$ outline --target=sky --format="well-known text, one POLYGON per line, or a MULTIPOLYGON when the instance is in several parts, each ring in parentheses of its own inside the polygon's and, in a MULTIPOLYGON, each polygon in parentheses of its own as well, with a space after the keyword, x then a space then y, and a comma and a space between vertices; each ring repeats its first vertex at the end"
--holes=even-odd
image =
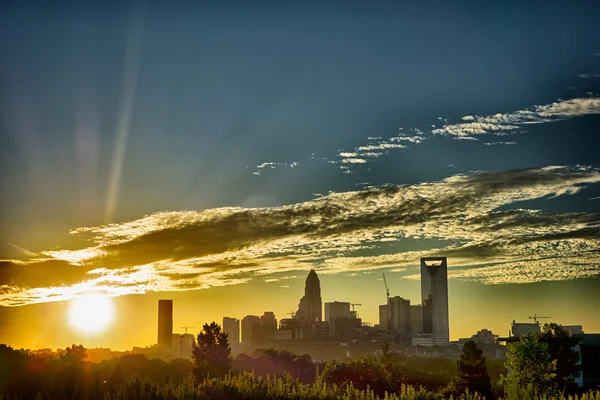
POLYGON ((378 323, 378 304, 385 304, 384 272, 392 293, 420 303, 420 257, 448 256, 450 338, 468 337, 484 327, 505 336, 512 320, 525 321, 536 312, 562 324, 581 324, 588 333, 600 330, 600 150, 600 4, 589 2, 501 2, 251 2, 60 2, 56 3, 7 1, 0 4, 0 342, 23 348, 64 347, 73 343, 122 349, 156 343, 157 299, 174 299, 174 329, 270 311, 281 319, 297 309, 308 270, 315 269, 321 280, 323 301, 353 301, 364 321, 378 323), (66 320, 70 303, 91 293, 113 297, 116 318, 103 334, 84 334, 73 329, 66 320))

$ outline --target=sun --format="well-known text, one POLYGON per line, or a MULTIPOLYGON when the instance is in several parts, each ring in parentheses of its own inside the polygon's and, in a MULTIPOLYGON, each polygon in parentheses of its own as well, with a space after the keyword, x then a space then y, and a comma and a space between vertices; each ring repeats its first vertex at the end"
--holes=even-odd
POLYGON ((114 305, 109 297, 93 294, 88 294, 71 300, 68 315, 68 321, 73 328, 83 333, 90 334, 97 334, 104 331, 112 321, 114 317, 114 305))

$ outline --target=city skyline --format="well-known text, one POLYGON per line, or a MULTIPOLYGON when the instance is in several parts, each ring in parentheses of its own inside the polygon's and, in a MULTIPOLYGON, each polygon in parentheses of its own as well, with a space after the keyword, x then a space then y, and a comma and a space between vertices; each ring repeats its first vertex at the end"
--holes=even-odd
POLYGON ((176 332, 227 316, 239 319, 272 310, 279 320, 304 311, 309 320, 323 320, 323 304, 335 301, 354 303, 363 322, 379 321, 379 306, 387 302, 382 273, 386 276, 391 296, 422 303, 422 257, 447 257, 448 315, 430 322, 452 341, 486 328, 503 335, 512 320, 523 321, 536 314, 595 333, 599 329, 600 279, 600 90, 600 4, 547 1, 542 8, 516 1, 492 4, 471 1, 404 4, 385 0, 373 4, 351 0, 341 5, 313 1, 291 4, 276 2, 128 2, 93 5, 35 1, 0 5, 0 151, 0 342, 26 348, 63 347, 75 343, 124 349, 157 342, 156 305, 159 299, 173 299, 172 327, 176 332), (319 283, 306 288, 307 273, 314 269, 319 283))

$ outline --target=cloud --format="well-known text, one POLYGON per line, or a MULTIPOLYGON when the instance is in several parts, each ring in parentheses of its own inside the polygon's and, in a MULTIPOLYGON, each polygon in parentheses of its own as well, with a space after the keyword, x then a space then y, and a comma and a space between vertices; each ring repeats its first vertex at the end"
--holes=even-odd
POLYGON ((293 162, 288 162, 290 163, 282 162, 264 162, 255 167, 255 169, 253 173, 255 175, 261 175, 262 171, 266 169, 274 169, 280 167, 293 168, 298 167, 299 163, 295 161, 293 162))
POLYGON ((451 176, 441 181, 399 186, 370 187, 357 191, 334 193, 301 203, 278 207, 252 208, 227 207, 198 211, 158 212, 134 221, 74 229, 71 234, 82 243, 75 249, 56 249, 42 253, 44 260, 36 259, 21 263, 8 261, 0 265, 0 305, 13 306, 38 302, 61 301, 91 291, 99 291, 114 296, 152 291, 198 290, 218 286, 242 284, 257 279, 282 279, 281 274, 286 276, 301 275, 311 268, 317 268, 320 273, 354 273, 384 268, 416 268, 420 256, 447 255, 452 269, 450 279, 469 279, 489 284, 571 279, 600 275, 600 215, 589 213, 544 213, 538 210, 504 208, 523 201, 575 194, 589 186, 600 183, 600 170, 590 167, 550 166, 543 168, 451 176), (390 252, 382 250, 398 243, 418 243, 421 239, 441 244, 433 249, 390 252))
POLYGON ((592 77, 592 75, 590 74, 578 74, 578 77, 584 79, 588 79, 592 77))
POLYGON ((365 159, 357 158, 344 158, 340 161, 343 163, 356 164, 365 164, 367 161, 365 159))
POLYGON ((511 142, 489 142, 483 143, 487 146, 491 146, 506 145, 516 145, 517 143, 513 141, 509 141, 511 142))
POLYGON ((431 130, 433 135, 446 135, 458 138, 472 138, 479 135, 504 135, 525 129, 527 125, 560 121, 566 118, 570 118, 580 116, 600 114, 600 98, 594 97, 587 98, 577 98, 560 101, 545 105, 539 105, 527 110, 519 110, 511 113, 501 114, 501 113, 485 116, 473 116, 469 115, 462 118, 464 122, 452 124, 445 124, 443 127, 431 130))

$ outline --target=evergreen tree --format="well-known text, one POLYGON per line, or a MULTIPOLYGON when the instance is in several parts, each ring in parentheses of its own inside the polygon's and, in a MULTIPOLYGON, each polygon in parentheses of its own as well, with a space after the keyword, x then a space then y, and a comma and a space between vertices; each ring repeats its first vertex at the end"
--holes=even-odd
POLYGON ((552 359, 556 360, 556 375, 554 379, 561 389, 573 390, 575 386, 574 381, 581 371, 581 367, 577 364, 580 358, 579 353, 574 348, 579 343, 579 339, 569 336, 568 332, 556 323, 544 324, 542 332, 538 335, 540 342, 547 344, 548 352, 552 359))
POLYGON ((457 369, 458 375, 451 384, 452 391, 462 393, 467 389, 472 393, 476 392, 487 398, 491 398, 492 390, 490 378, 487 371, 486 362, 483 352, 474 341, 470 340, 465 343, 463 347, 463 351, 457 363, 457 369))
POLYGON ((192 357, 195 363, 196 367, 194 371, 197 377, 201 379, 207 376, 214 377, 221 377, 227 374, 231 367, 232 360, 231 355, 231 349, 228 340, 228 335, 221 330, 221 326, 214 322, 210 324, 204 324, 203 329, 197 336, 197 341, 193 344, 192 357))

